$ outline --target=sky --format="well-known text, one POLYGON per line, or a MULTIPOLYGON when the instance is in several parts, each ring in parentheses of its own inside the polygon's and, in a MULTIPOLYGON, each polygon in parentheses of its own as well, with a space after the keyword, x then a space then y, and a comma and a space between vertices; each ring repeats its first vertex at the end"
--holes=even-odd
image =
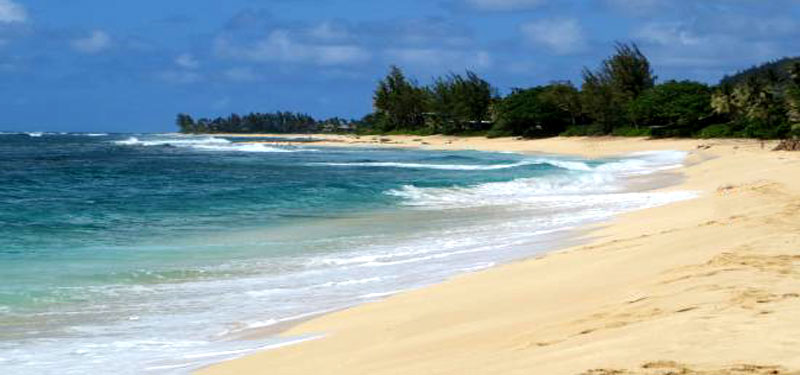
POLYGON ((322 117, 359 118, 371 111, 371 94, 377 82, 394 63, 423 85, 437 76, 471 69, 495 85, 501 93, 516 87, 527 87, 567 79, 579 85, 583 67, 593 68, 612 53, 614 42, 636 42, 650 59, 659 80, 692 79, 714 84, 723 76, 771 59, 800 55, 800 0, 271 0, 147 0, 125 1, 91 0, 0 0, 0 131, 77 131, 154 132, 175 131, 174 118, 179 111, 205 117, 259 111, 291 110, 322 117))

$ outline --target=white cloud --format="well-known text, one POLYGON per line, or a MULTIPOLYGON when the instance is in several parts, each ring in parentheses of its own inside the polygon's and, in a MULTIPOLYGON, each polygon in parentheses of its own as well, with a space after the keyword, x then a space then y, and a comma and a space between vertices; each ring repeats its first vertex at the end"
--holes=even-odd
POLYGON ((605 3, 610 7, 618 11, 632 15, 636 15, 641 16, 650 15, 662 9, 667 5, 675 3, 673 2, 662 0, 605 0, 605 3))
POLYGON ((336 65, 362 62, 368 60, 370 56, 368 52, 360 47, 352 45, 342 45, 338 46, 311 46, 312 55, 316 55, 315 60, 321 65, 336 65))
POLYGON ((197 69, 200 65, 199 61, 191 54, 185 53, 178 56, 174 61, 176 65, 182 68, 189 69, 197 69))
POLYGON ((389 43, 393 46, 401 46, 421 48, 440 48, 461 49, 475 44, 471 30, 462 23, 435 17, 409 19, 386 23, 375 23, 363 33, 384 43, 389 43))
POLYGON ((260 78, 258 74, 250 67, 235 67, 227 70, 223 73, 226 78, 232 81, 237 82, 251 82, 258 81, 260 78))
POLYGON ((429 67, 441 69, 460 70, 466 67, 468 69, 482 69, 489 68, 492 64, 492 59, 490 54, 486 51, 468 51, 428 48, 390 48, 385 51, 386 58, 393 64, 398 63, 412 65, 420 67, 429 67))
POLYGON ((189 84, 198 82, 203 80, 203 76, 198 73, 191 71, 185 71, 171 70, 169 71, 165 71, 158 74, 158 78, 166 82, 176 84, 189 84))
POLYGON ((331 41, 334 40, 343 40, 351 37, 351 35, 347 28, 342 25, 327 21, 326 21, 312 28, 308 31, 308 35, 316 39, 331 41))
POLYGON ((252 61, 267 62, 311 63, 324 66, 357 64, 367 61, 371 58, 371 54, 360 46, 349 44, 322 44, 306 43, 295 40, 288 30, 274 30, 265 38, 248 45, 235 45, 230 38, 223 36, 216 38, 214 45, 215 52, 221 56, 252 61))
POLYGON ((586 45, 584 33, 580 24, 576 19, 547 19, 523 24, 520 29, 525 38, 530 42, 539 45, 545 46, 557 54, 570 54, 584 49, 586 45))
POLYGON ((0 23, 23 23, 27 21, 27 12, 23 6, 18 4, 11 0, 0 0, 0 23))
POLYGON ((642 42, 656 67, 673 68, 688 71, 692 69, 701 69, 712 71, 717 74, 721 71, 728 71, 767 60, 781 57, 788 48, 781 41, 788 38, 774 38, 772 33, 783 32, 792 33, 791 27, 786 25, 766 22, 751 18, 747 28, 736 25, 715 25, 711 27, 703 23, 673 21, 675 22, 652 22, 643 25, 633 33, 636 39, 642 42), (761 23, 768 26, 760 27, 761 23))
POLYGON ((704 42, 704 39, 696 35, 690 30, 680 23, 649 23, 640 28, 635 34, 641 39, 650 42, 663 45, 682 45, 687 46, 698 45, 704 42))
POLYGON ((491 66, 493 62, 493 60, 490 54, 486 51, 478 51, 475 56, 475 58, 474 62, 476 66, 476 67, 483 68, 487 68, 491 66))
POLYGON ((72 48, 80 52, 92 54, 100 52, 111 47, 111 37, 106 32, 99 30, 94 30, 89 36, 72 40, 71 44, 72 48))
POLYGON ((465 0, 470 7, 481 10, 492 11, 510 11, 530 9, 535 8, 544 4, 547 0, 465 0))

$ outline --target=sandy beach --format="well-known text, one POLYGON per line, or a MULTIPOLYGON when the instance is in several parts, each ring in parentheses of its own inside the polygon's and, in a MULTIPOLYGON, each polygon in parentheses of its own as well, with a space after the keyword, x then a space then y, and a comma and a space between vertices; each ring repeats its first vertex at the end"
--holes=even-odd
POLYGON ((590 231, 591 241, 584 245, 552 252, 543 256, 457 277, 443 283, 305 321, 281 333, 285 336, 324 334, 324 338, 263 352, 201 369, 199 374, 593 374, 787 374, 800 372, 800 153, 773 152, 774 143, 745 140, 650 140, 635 138, 555 138, 539 140, 401 136, 348 136, 326 135, 313 145, 420 147, 435 149, 540 152, 598 157, 654 150, 688 150, 683 182, 668 189, 698 191, 696 199, 627 214, 590 231))

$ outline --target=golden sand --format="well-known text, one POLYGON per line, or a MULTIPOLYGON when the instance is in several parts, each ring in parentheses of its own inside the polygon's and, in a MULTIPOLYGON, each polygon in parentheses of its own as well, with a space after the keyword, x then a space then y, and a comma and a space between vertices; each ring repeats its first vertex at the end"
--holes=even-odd
POLYGON ((770 152, 771 144, 739 140, 657 140, 606 138, 559 138, 536 140, 401 136, 381 137, 326 136, 325 145, 378 145, 552 153, 604 156, 647 150, 690 150, 683 184, 669 189, 694 190, 702 193, 697 199, 627 214, 592 232, 592 243, 455 278, 446 282, 303 322, 282 334, 287 336, 324 333, 324 338, 245 357, 202 369, 200 374, 348 374, 371 375, 396 374, 593 374, 782 374, 800 370, 800 153, 770 152))

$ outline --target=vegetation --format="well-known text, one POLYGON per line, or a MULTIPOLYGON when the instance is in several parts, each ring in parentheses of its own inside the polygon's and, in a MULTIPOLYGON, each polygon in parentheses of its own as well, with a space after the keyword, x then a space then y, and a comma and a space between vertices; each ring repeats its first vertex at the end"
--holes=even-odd
POLYGON ((438 78, 433 85, 425 90, 428 96, 428 120, 433 132, 448 134, 457 134, 472 131, 485 130, 485 124, 490 124, 490 109, 495 91, 488 82, 480 78, 477 74, 467 71, 465 77, 454 73, 445 78, 438 78))
POLYGON ((729 132, 731 136, 762 138, 782 138, 800 136, 800 98, 797 93, 800 88, 800 58, 780 60, 749 69, 735 76, 724 78, 712 95, 711 104, 715 113, 726 117, 729 121, 729 132))
POLYGON ((648 124, 654 132, 663 136, 677 136, 686 137, 694 134, 708 124, 709 120, 713 118, 711 106, 711 96, 712 90, 705 84, 689 81, 669 81, 658 85, 644 92, 628 105, 628 116, 633 124, 648 124))
POLYGON ((424 115, 428 99, 426 91, 414 82, 407 79, 399 67, 392 66, 386 78, 380 81, 373 97, 374 105, 376 112, 374 125, 376 129, 385 132, 400 130, 412 131, 420 128, 424 123, 424 115))
POLYGON ((460 134, 488 129, 491 125, 490 116, 490 108, 496 94, 490 84, 473 72, 467 71, 465 75, 455 74, 438 78, 429 87, 423 87, 405 77, 400 68, 392 66, 388 75, 380 81, 373 95, 375 112, 365 117, 361 122, 362 127, 377 132, 386 133, 399 132, 421 134, 460 134))
POLYGON ((617 43, 613 53, 595 69, 584 68, 580 88, 567 81, 557 81, 547 85, 514 89, 502 98, 488 81, 470 71, 433 79, 431 85, 423 86, 405 75, 399 67, 393 65, 373 93, 374 112, 355 122, 336 118, 318 121, 307 115, 285 112, 239 116, 234 114, 226 118, 194 120, 184 113, 178 116, 177 123, 182 132, 195 133, 239 132, 246 133, 297 133, 350 131, 378 134, 446 134, 503 136, 542 137, 558 135, 575 136, 599 135, 710 138, 719 137, 800 138, 800 57, 777 60, 725 77, 715 86, 687 80, 658 83, 648 59, 635 44, 617 43))
POLYGON ((303 133, 349 131, 353 126, 353 121, 339 118, 335 118, 319 121, 308 115, 290 112, 278 112, 274 113, 253 113, 242 116, 235 114, 225 117, 220 117, 213 119, 201 118, 196 121, 188 114, 178 114, 176 124, 182 133, 303 133))
MULTIPOLYGON (((627 125, 630 105, 645 92, 653 87, 655 80, 648 60, 635 44, 617 44, 615 55, 603 61, 600 67, 595 71, 584 68, 583 74, 582 97, 582 103, 585 113, 600 126, 604 134, 611 134, 616 126, 627 125)), ((638 129, 638 124, 634 123, 634 127, 638 129)))
POLYGON ((570 109, 569 104, 578 93, 574 87, 564 84, 554 84, 549 86, 541 86, 528 89, 515 89, 506 97, 495 105, 495 124, 490 133, 491 136, 514 135, 526 137, 544 137, 557 135, 564 131, 570 123, 575 121, 570 109))

